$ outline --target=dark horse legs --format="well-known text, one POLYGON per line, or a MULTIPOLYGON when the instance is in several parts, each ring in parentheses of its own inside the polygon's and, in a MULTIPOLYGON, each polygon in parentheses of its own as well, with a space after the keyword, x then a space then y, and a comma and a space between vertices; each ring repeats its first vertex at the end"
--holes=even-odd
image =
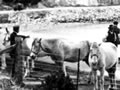
POLYGON ((116 64, 115 62, 114 66, 107 70, 109 75, 110 85, 110 86, 109 90, 115 90, 116 85, 115 74, 116 68, 116 64))

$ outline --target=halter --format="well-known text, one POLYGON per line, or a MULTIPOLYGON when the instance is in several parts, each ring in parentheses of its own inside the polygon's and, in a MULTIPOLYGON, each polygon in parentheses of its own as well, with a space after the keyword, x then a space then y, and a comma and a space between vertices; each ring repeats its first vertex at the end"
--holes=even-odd
POLYGON ((31 53, 32 51, 35 55, 39 55, 38 54, 41 48, 44 52, 46 52, 42 45, 41 40, 42 42, 42 38, 40 38, 39 43, 39 48, 38 52, 36 52, 31 49, 31 53))
POLYGON ((92 56, 91 54, 91 58, 95 56, 98 58, 98 55, 97 54, 93 54, 92 56))

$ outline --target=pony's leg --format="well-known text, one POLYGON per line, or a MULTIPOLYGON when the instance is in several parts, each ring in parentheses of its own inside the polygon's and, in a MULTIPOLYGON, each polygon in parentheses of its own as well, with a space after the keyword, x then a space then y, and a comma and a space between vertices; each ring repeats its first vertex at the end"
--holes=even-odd
POLYGON ((110 90, 114 90, 116 87, 115 75, 111 72, 109 75, 110 80, 110 84, 109 88, 110 90))
POLYGON ((35 62, 32 58, 31 63, 31 67, 32 69, 35 68, 35 62))
POLYGON ((94 77, 92 69, 89 74, 89 77, 88 84, 94 84, 94 77))
POLYGON ((100 90, 104 90, 104 71, 106 70, 102 69, 100 71, 100 84, 99 82, 100 86, 100 90))
POLYGON ((115 75, 115 71, 113 71, 112 79, 112 83, 111 84, 113 87, 113 89, 116 89, 116 82, 115 75))
POLYGON ((1 57, 1 64, 2 62, 1 68, 3 71, 6 67, 6 54, 2 54, 1 57))
POLYGON ((62 69, 66 77, 68 75, 66 70, 66 66, 64 61, 62 64, 63 64, 62 67, 62 69))
POLYGON ((98 90, 98 82, 97 71, 95 69, 93 72, 92 70, 94 77, 94 90, 98 90))
POLYGON ((28 58, 24 58, 26 59, 25 64, 25 69, 26 67, 25 71, 24 78, 30 74, 30 66, 29 61, 30 63, 30 57, 26 57, 28 58))
POLYGON ((116 84, 115 75, 116 67, 116 63, 112 68, 108 70, 110 81, 110 88, 109 86, 110 90, 112 90, 116 89, 116 84))
POLYGON ((67 76, 66 67, 63 61, 61 61, 57 60, 60 61, 55 63, 60 66, 60 69, 59 69, 62 74, 63 72, 65 76, 67 76))

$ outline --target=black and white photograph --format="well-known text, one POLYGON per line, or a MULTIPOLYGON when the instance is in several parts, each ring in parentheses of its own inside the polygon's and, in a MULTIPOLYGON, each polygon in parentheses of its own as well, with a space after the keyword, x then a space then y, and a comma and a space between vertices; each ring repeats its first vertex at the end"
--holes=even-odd
POLYGON ((0 90, 120 90, 120 0, 0 0, 0 90))

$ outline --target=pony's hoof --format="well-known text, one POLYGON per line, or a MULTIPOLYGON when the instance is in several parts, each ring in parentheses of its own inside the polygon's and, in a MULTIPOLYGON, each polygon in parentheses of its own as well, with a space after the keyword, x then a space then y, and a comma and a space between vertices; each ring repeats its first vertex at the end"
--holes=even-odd
POLYGON ((96 89, 95 87, 94 90, 100 90, 98 88, 96 89))
POLYGON ((117 87, 111 87, 113 88, 108 88, 108 90, 117 90, 117 87))
POLYGON ((95 83, 90 80, 88 82, 88 84, 94 85, 93 84, 95 83))

